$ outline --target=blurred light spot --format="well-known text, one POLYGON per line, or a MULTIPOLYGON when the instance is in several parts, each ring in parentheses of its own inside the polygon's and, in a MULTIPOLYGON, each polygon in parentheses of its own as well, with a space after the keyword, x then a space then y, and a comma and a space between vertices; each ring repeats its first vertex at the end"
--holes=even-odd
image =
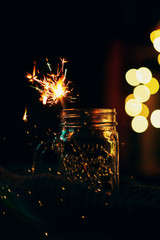
POLYGON ((125 75, 126 80, 128 83, 129 84, 132 86, 136 86, 140 83, 137 78, 136 75, 137 69, 131 69, 127 71, 125 75))
POLYGON ((149 87, 147 87, 143 85, 138 85, 140 86, 135 87, 133 93, 136 99, 141 102, 146 102, 150 97, 150 92, 148 88, 149 87))
POLYGON ((150 119, 152 124, 155 128, 160 128, 160 109, 156 109, 158 110, 154 110, 151 115, 150 119))
POLYGON ((140 114, 140 113, 142 110, 142 104, 136 99, 131 99, 127 101, 125 105, 125 109, 126 113, 130 116, 135 116, 139 114, 140 114))
POLYGON ((43 206, 41 201, 39 200, 38 202, 40 207, 42 207, 43 206))
POLYGON ((142 110, 139 115, 144 116, 146 119, 148 117, 149 113, 149 109, 146 104, 142 104, 142 110))
POLYGON ((153 43, 156 38, 160 37, 160 29, 158 29, 153 31, 152 31, 150 35, 150 39, 152 43, 153 43))
POLYGON ((158 63, 160 66, 160 53, 157 58, 158 63))
POLYGON ((156 51, 160 52, 160 37, 158 37, 154 39, 153 44, 154 47, 156 51))
POLYGON ((135 99, 134 94, 129 94, 125 99, 125 103, 131 99, 135 99))
POLYGON ((151 81, 148 83, 144 85, 147 86, 150 92, 150 94, 154 94, 158 92, 159 88, 159 83, 157 79, 152 77, 151 81))
POLYGON ((133 118, 131 124, 132 128, 135 132, 140 133, 145 132, 148 127, 148 120, 143 116, 137 116, 133 118))
POLYGON ((151 71, 147 68, 146 67, 143 67, 139 68, 136 72, 136 76, 139 82, 145 84, 149 82, 150 80, 151 82, 152 75, 151 71))
POLYGON ((3 140, 4 141, 8 140, 7 139, 4 135, 3 140))

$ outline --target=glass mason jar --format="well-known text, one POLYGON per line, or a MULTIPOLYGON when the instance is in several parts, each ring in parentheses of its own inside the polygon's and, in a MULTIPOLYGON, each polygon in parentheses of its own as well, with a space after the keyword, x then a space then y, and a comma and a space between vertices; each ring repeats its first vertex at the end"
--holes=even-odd
POLYGON ((58 141, 55 138, 54 145, 58 146, 59 152, 59 170, 60 174, 66 177, 71 180, 79 181, 87 184, 89 188, 93 188, 97 191, 105 190, 109 192, 118 188, 119 180, 119 145, 118 134, 116 130, 116 109, 63 109, 61 112, 61 132, 58 141))
MULTIPOLYGON (((65 109, 61 110, 60 119, 60 133, 51 141, 50 148, 58 157, 58 169, 55 169, 57 173, 73 181, 78 181, 87 184, 88 188, 92 188, 96 191, 104 190, 108 193, 118 189, 119 181, 119 143, 118 134, 116 130, 116 109, 97 109, 65 109)), ((40 164, 40 160, 36 158, 34 160, 33 168, 34 172, 40 164)), ((46 143, 43 148, 45 150, 49 148, 46 143)), ((54 169, 54 166, 47 168, 50 169, 54 169)), ((44 164, 43 169, 44 171, 44 164)))

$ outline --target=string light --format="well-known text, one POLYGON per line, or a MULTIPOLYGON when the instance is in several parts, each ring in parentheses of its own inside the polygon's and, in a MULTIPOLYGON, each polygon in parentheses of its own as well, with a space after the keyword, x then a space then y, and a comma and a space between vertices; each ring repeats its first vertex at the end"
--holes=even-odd
POLYGON ((160 53, 157 58, 158 63, 160 66, 160 53))
POLYGON ((146 67, 143 67, 139 68, 136 72, 136 76, 138 81, 143 84, 146 84, 151 81, 152 75, 151 71, 147 68, 146 67))
POLYGON ((131 99, 135 99, 134 94, 129 94, 125 99, 125 103, 131 99))
POLYGON ((160 37, 160 29, 158 29, 153 31, 152 31, 150 35, 150 39, 152 43, 153 43, 156 38, 160 37))
POLYGON ((159 87, 159 83, 157 79, 152 77, 151 81, 148 83, 144 85, 149 89, 151 95, 152 95, 158 92, 160 85, 159 87))
POLYGON ((154 39, 153 44, 154 47, 156 51, 160 52, 160 37, 156 37, 158 38, 154 39))
POLYGON ((149 109, 146 104, 143 104, 142 102, 142 110, 139 115, 144 116, 146 119, 148 117, 149 113, 149 109))
POLYGON ((132 127, 135 132, 140 133, 145 132, 148 127, 148 120, 143 116, 137 116, 133 118, 131 124, 132 127))
POLYGON ((136 99, 131 99, 127 101, 125 105, 125 110, 128 115, 133 117, 134 116, 139 115, 142 110, 142 104, 136 99))
POLYGON ((156 128, 160 128, 160 109, 157 109, 153 111, 150 118, 152 125, 156 128))
MULTIPOLYGON (((156 27, 156 30, 152 31, 150 35, 150 39, 153 45, 154 49, 158 52, 160 52, 160 23, 158 23, 156 27)), ((160 64, 160 55, 158 55, 158 59, 156 60, 158 60, 158 64, 160 64)))
POLYGON ((130 84, 132 86, 137 86, 140 82, 138 80, 136 75, 137 69, 131 69, 127 71, 125 75, 125 78, 128 84, 130 84))
MULTIPOLYGON (((150 98, 150 96, 158 92, 160 87, 158 80, 156 78, 152 77, 152 73, 148 68, 144 67, 140 67, 140 68, 136 70, 137 69, 133 68, 127 71, 125 75, 125 78, 128 83, 129 84, 134 87, 133 92, 134 93, 129 94, 125 99, 125 110, 128 115, 132 117, 133 117, 131 124, 132 129, 136 132, 138 133, 142 133, 146 131, 148 127, 149 124, 147 118, 149 115, 149 111, 150 113, 148 106, 143 102, 147 102, 150 98)), ((157 111, 156 113, 152 114, 151 117, 151 121, 152 125, 156 127, 160 127, 160 114, 159 116, 157 111)), ((160 34, 160 32, 159 32, 155 34, 160 34)), ((154 41, 153 37, 152 35, 152 40, 154 41)), ((157 35, 153 35, 156 36, 157 38, 157 35)))
POLYGON ((140 86, 135 87, 133 93, 136 99, 140 102, 144 102, 148 101, 150 97, 150 92, 149 90, 146 86, 142 85, 138 85, 140 86))

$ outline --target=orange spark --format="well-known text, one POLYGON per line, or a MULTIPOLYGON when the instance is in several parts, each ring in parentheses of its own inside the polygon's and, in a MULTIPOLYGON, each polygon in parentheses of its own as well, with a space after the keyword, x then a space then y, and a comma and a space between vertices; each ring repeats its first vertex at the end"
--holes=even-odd
MULTIPOLYGON (((66 72, 67 74, 66 68, 64 72, 64 63, 66 63, 68 61, 63 58, 64 59, 59 59, 62 61, 62 65, 61 69, 58 69, 57 67, 57 74, 54 74, 52 71, 51 64, 49 63, 47 58, 46 58, 48 69, 49 67, 50 73, 45 76, 43 74, 43 77, 39 78, 40 77, 36 76, 36 72, 35 61, 34 63, 33 74, 29 74, 29 72, 26 76, 29 80, 30 82, 39 84, 37 88, 37 84, 35 88, 39 91, 40 95, 40 100, 45 106, 48 102, 49 105, 57 104, 60 99, 61 103, 63 98, 66 98, 71 101, 73 100, 72 96, 70 95, 73 89, 69 90, 69 86, 68 86, 70 82, 67 82, 66 84, 66 72)), ((39 73, 38 70, 37 73, 39 73)))
POLYGON ((30 80, 28 81, 33 83, 37 77, 36 74, 36 61, 34 61, 33 72, 32 74, 28 73, 27 72, 26 77, 30 80))
POLYGON ((23 117, 23 121, 26 122, 27 122, 27 107, 26 105, 25 110, 23 117))

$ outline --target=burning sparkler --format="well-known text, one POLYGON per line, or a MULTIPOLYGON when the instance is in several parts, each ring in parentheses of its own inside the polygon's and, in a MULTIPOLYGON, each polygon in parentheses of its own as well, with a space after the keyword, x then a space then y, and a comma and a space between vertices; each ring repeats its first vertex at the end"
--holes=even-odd
POLYGON ((57 67, 57 73, 55 74, 53 73, 51 65, 48 60, 46 57, 46 59, 48 68, 49 68, 50 73, 45 76, 44 74, 43 77, 44 78, 39 78, 38 76, 40 72, 37 70, 36 72, 36 62, 34 62, 33 73, 31 74, 29 73, 28 72, 26 77, 28 78, 30 82, 35 83, 35 82, 38 83, 39 86, 33 87, 40 92, 40 101, 45 105, 48 103, 50 106, 58 103, 58 101, 60 101, 62 105, 63 109, 65 106, 64 102, 64 98, 65 98, 72 102, 75 98, 74 99, 71 95, 71 93, 73 89, 69 90, 69 84, 72 82, 67 82, 66 84, 66 79, 67 69, 64 69, 64 63, 68 62, 63 58, 62 60, 60 57, 62 64, 61 68, 57 67))

